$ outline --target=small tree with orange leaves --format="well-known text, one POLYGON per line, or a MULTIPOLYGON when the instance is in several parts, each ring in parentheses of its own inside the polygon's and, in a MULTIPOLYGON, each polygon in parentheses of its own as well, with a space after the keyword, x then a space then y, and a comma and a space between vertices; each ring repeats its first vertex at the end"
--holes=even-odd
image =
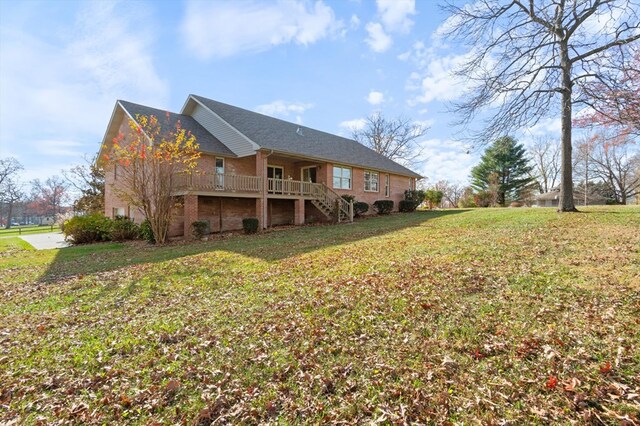
POLYGON ((167 112, 166 123, 161 123, 157 116, 136 115, 136 120, 129 120, 129 130, 127 135, 121 133, 113 139, 113 144, 105 149, 106 153, 104 160, 117 168, 117 181, 112 187, 117 196, 142 211, 149 221, 156 242, 162 244, 166 242, 172 216, 179 202, 174 195, 177 181, 176 176, 181 173, 193 173, 200 155, 195 136, 181 127, 180 121, 171 126, 170 114, 167 112))

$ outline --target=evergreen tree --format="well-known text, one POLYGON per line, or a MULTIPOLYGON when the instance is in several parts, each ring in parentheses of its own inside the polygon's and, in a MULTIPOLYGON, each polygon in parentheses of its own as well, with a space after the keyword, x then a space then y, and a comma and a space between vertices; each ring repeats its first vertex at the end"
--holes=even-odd
POLYGON ((520 191, 529 185, 535 179, 531 175, 532 168, 527 158, 525 148, 510 136, 505 136, 496 140, 484 153, 479 164, 471 170, 472 185, 476 190, 495 192, 497 204, 504 206, 508 202, 517 200, 520 196, 520 191))

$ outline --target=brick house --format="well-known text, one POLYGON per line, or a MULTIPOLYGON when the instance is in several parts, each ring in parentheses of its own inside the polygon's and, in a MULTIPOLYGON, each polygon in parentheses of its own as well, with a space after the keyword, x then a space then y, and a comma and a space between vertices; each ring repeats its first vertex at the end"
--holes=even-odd
MULTIPOLYGON (((196 173, 176 176, 175 196, 183 199, 170 230, 170 236, 189 236, 191 223, 197 220, 208 221, 211 232, 242 229, 242 218, 257 217, 262 228, 286 224, 298 224, 334 220, 353 220, 353 206, 340 197, 346 194, 355 196, 356 200, 370 203, 382 199, 393 200, 396 211, 406 189, 414 189, 420 175, 352 140, 191 94, 179 114, 123 101, 117 101, 102 144, 104 150, 120 131, 127 136, 129 120, 134 120, 137 115, 156 115, 162 123, 167 116, 167 126, 174 126, 179 120, 182 127, 194 133, 201 152, 196 173), (341 213, 336 218, 336 203, 341 213)), ((141 221, 141 213, 119 200, 113 190, 113 185, 117 185, 117 167, 105 171, 105 214, 110 217, 125 215, 141 221)))

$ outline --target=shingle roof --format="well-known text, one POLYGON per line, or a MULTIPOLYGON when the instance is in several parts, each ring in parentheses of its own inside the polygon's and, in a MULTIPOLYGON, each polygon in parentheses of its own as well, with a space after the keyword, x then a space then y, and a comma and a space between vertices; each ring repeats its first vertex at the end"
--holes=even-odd
POLYGON ((118 101, 127 112, 135 119, 137 115, 144 115, 148 116, 152 115, 157 116, 163 132, 175 129, 177 122, 180 121, 182 127, 194 135, 201 151, 205 152, 233 157, 235 156, 231 150, 203 127, 198 122, 188 115, 178 114, 142 105, 120 100, 118 101), (166 120, 167 112, 169 120, 166 120))
POLYGON ((280 152, 327 160, 334 162, 353 165, 415 177, 422 176, 353 140, 303 126, 195 95, 190 96, 201 103, 262 148, 280 152))

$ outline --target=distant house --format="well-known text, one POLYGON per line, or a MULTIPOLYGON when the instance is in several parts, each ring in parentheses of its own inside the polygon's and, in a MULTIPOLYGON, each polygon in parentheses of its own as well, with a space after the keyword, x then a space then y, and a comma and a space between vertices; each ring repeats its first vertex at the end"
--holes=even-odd
MULTIPOLYGON (((556 188, 551 191, 535 196, 535 207, 559 207, 560 189, 556 188)), ((599 194, 591 194, 587 196, 587 205, 606 205, 607 198, 599 194)), ((584 192, 576 191, 574 194, 574 203, 576 206, 585 205, 584 192)))
MULTIPOLYGON (((168 116, 167 126, 174 126, 179 120, 182 127, 194 134, 202 152, 198 165, 198 173, 175 176, 179 183, 174 195, 181 198, 183 202, 170 231, 171 236, 190 235, 190 224, 197 220, 207 221, 212 232, 241 229, 243 217, 257 217, 262 228, 284 224, 299 224, 336 219, 351 221, 353 217, 352 204, 343 200, 341 195, 351 195, 370 204, 379 199, 393 199, 396 211, 406 189, 414 189, 420 175, 353 140, 271 117, 195 95, 189 95, 180 113, 169 112, 125 101, 117 101, 103 141, 103 150, 111 144, 114 137, 121 132, 126 135, 129 130, 128 121, 139 115, 155 115, 162 121, 168 116), (340 213, 334 219, 336 202, 340 213)), ((112 217, 119 215, 132 217, 141 222, 140 214, 117 197, 112 187, 118 184, 116 169, 106 170, 105 203, 105 215, 112 217)))

